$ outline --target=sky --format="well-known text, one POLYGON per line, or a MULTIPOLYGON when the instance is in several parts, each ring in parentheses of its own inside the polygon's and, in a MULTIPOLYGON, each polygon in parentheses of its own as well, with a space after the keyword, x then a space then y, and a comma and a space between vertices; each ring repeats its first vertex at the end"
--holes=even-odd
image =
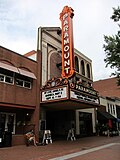
POLYGON ((105 67, 106 65, 104 61, 105 53, 103 48, 104 40, 104 35, 113 35, 117 33, 118 29, 118 25, 114 22, 110 18, 113 12, 113 8, 117 8, 120 4, 120 0, 16 0, 0 0, 0 45, 11 50, 16 52, 22 54, 26 53, 32 50, 37 50, 37 31, 39 27, 61 27, 61 22, 59 18, 63 8, 66 5, 73 8, 74 12, 73 23, 74 47, 86 56, 92 60, 92 64, 93 78, 94 81, 110 78, 110 76, 113 71, 110 67, 105 67))

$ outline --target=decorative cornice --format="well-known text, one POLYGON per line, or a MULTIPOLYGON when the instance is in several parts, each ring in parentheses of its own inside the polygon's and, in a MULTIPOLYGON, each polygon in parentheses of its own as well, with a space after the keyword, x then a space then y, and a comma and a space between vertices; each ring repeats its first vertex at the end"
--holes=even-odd
POLYGON ((52 79, 48 80, 44 86, 43 85, 41 89, 46 89, 59 86, 67 85, 68 83, 68 79, 62 78, 57 78, 53 77, 52 79))

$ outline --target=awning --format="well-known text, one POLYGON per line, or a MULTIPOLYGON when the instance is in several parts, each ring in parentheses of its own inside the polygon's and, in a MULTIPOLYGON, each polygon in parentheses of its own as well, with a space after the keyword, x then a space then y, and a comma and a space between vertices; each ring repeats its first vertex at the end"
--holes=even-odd
POLYGON ((35 77, 34 73, 28 71, 18 68, 20 74, 31 78, 36 79, 36 75, 35 77))
POLYGON ((1 68, 14 72, 19 73, 18 69, 16 68, 18 67, 15 67, 11 65, 10 65, 0 62, 0 68, 1 68))
POLYGON ((112 120, 116 120, 116 118, 110 114, 111 113, 101 111, 97 111, 97 119, 100 120, 107 120, 111 119, 112 120))

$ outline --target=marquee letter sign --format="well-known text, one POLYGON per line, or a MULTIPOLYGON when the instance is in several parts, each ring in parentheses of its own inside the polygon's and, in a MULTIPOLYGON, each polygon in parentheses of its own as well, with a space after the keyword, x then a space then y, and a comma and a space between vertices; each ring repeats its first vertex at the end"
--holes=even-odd
POLYGON ((73 10, 71 7, 65 6, 60 14, 60 19, 62 23, 62 77, 64 78, 68 78, 72 76, 73 76, 74 72, 74 54, 73 37, 73 28, 72 19, 74 15, 73 10))

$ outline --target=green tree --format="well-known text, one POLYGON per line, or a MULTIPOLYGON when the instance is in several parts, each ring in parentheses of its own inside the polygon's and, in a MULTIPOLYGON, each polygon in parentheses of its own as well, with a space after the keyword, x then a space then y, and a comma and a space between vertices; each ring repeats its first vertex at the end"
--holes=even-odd
MULTIPOLYGON (((113 73, 111 74, 116 76, 118 81, 117 82, 117 83, 120 87, 120 30, 118 30, 117 34, 110 36, 106 36, 105 34, 104 38, 105 44, 103 46, 106 56, 104 60, 106 64, 106 68, 108 65, 112 68, 116 69, 117 70, 113 73)), ((120 20, 120 8, 118 5, 118 8, 113 8, 113 14, 111 18, 113 20, 115 21, 113 22, 119 22, 120 20)), ((120 24, 118 24, 119 29, 120 28, 120 24)))

